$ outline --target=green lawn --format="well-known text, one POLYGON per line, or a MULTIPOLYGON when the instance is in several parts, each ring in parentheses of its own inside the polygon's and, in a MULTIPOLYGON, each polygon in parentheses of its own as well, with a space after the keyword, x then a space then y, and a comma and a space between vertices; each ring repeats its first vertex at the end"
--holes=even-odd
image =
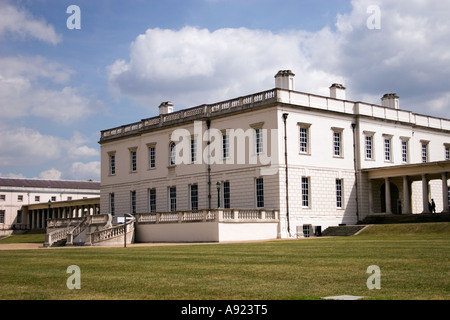
POLYGON ((160 246, 115 248, 58 248, 31 250, 0 250, 0 299, 162 299, 166 300, 201 299, 251 300, 256 299, 269 300, 318 299, 322 297, 342 294, 362 296, 371 299, 450 299, 450 223, 428 223, 422 224, 387 225, 372 226, 357 236, 344 237, 270 241, 249 243, 160 246), (69 290, 65 284, 70 274, 65 272, 70 264, 79 266, 81 273, 81 289, 69 290), (369 276, 366 271, 370 265, 378 265, 381 271, 381 289, 368 290, 366 283, 369 276))

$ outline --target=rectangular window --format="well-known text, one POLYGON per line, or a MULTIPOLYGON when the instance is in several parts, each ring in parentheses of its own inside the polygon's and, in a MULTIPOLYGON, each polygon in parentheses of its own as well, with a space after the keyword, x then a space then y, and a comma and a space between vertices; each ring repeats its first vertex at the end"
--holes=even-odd
POLYGON ((18 199, 16 199, 20 202, 24 201, 23 200, 23 195, 18 195, 18 199))
POLYGON ((299 131, 300 133, 299 139, 300 143, 299 148, 300 146, 300 153, 309 153, 308 142, 308 128, 304 127, 300 127, 299 131))
POLYGON ((263 178, 257 178, 256 181, 256 202, 258 208, 264 207, 264 191, 263 182, 263 178))
POLYGON ((114 215, 115 213, 115 197, 114 193, 110 193, 109 196, 109 207, 110 211, 109 209, 111 215, 114 215))
POLYGON ((67 199, 67 200, 71 201, 69 200, 72 200, 72 196, 68 196, 67 199))
POLYGON ((422 143, 421 148, 421 153, 422 163, 426 163, 428 160, 428 144, 426 143, 422 143))
POLYGON ((170 166, 174 166, 176 161, 176 144, 173 142, 171 142, 169 148, 169 162, 170 166))
POLYGON ((131 172, 136 172, 137 168, 137 154, 135 150, 131 151, 130 152, 131 168, 131 172))
POLYGON ((5 201, 6 199, 6 195, 2 194, 0 194, 0 199, 1 201, 5 201))
POLYGON ((196 161, 196 141, 195 139, 191 139, 191 163, 195 163, 196 161))
POLYGON ((40 196, 35 196, 35 201, 38 202, 40 201, 40 196))
POLYGON ((384 141, 384 145, 385 161, 391 161, 391 139, 389 138, 385 138, 384 141))
POLYGON ((4 224, 5 222, 5 210, 0 210, 0 224, 4 224))
POLYGON ((51 199, 52 202, 55 202, 56 200, 56 196, 52 196, 51 199))
POLYGON ((115 175, 116 167, 115 158, 115 154, 110 154, 109 157, 109 169, 110 169, 109 171, 110 175, 115 175))
POLYGON ((340 157, 342 156, 341 143, 341 131, 334 131, 333 134, 333 140, 334 156, 336 157, 340 157))
POLYGON ((176 211, 176 187, 169 187, 169 211, 176 211))
POLYGON ((22 223, 22 210, 17 210, 17 223, 20 224, 22 223))
POLYGON ((198 210, 198 185, 196 184, 192 184, 194 185, 190 185, 190 204, 191 210, 198 210))
POLYGON ((156 167, 156 148, 154 146, 150 146, 152 147, 149 147, 149 168, 152 169, 156 167))
POLYGON ((130 192, 130 208, 131 214, 135 214, 136 212, 136 190, 135 192, 134 190, 130 192))
POLYGON ((153 188, 148 190, 148 204, 149 212, 156 212, 156 189, 153 188))
POLYGON ((263 143, 262 128, 258 128, 256 129, 255 130, 255 136, 256 142, 255 140, 256 148, 256 154, 259 154, 263 152, 263 143))
POLYGON ((336 207, 340 209, 344 208, 343 207, 342 187, 342 179, 336 179, 336 207))
POLYGON ((408 141, 402 140, 402 163, 407 163, 408 161, 408 141))
POLYGON ((373 136, 366 136, 365 139, 365 158, 370 160, 373 159, 372 146, 373 148, 373 136))
POLYGON ((229 152, 229 135, 225 133, 225 134, 222 135, 222 154, 224 159, 228 158, 230 157, 229 152))
POLYGON ((302 181, 301 185, 302 191, 302 207, 307 208, 309 208, 310 204, 309 193, 310 188, 309 187, 309 178, 307 177, 302 177, 302 181))
POLYGON ((445 160, 450 160, 450 147, 449 145, 445 145, 445 160))
POLYGON ((224 181, 223 184, 223 192, 224 204, 224 208, 230 208, 230 185, 229 181, 224 181))

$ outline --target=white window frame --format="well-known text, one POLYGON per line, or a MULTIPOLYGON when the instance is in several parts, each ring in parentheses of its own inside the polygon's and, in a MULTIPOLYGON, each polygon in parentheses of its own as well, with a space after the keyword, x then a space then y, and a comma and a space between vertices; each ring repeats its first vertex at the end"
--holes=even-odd
POLYGON ((264 181, 262 177, 259 177, 255 179, 255 183, 256 201, 256 207, 259 208, 264 208, 265 203, 263 202, 265 201, 264 196, 264 181))
POLYGON ((298 136, 299 140, 298 145, 298 153, 301 155, 311 155, 311 146, 310 142, 311 138, 310 134, 311 130, 310 131, 311 124, 309 123, 302 123, 301 122, 297 123, 298 127, 299 127, 298 132, 298 136))
POLYGON ((302 208, 311 208, 310 185, 310 177, 305 177, 304 175, 301 179, 301 202, 302 208))
POLYGON ((339 209, 343 209, 344 207, 344 203, 343 190, 344 192, 343 186, 344 184, 343 179, 341 179, 337 178, 335 183, 336 189, 336 208, 339 209))
POLYGON ((364 156, 365 160, 371 161, 375 160, 375 150, 374 145, 375 143, 374 132, 364 132, 364 156), (368 141, 370 141, 370 145, 369 146, 368 141), (368 156, 368 155, 370 151, 370 156, 368 156))
POLYGON ((168 208, 170 212, 176 211, 176 186, 170 186, 172 187, 168 187, 168 208))

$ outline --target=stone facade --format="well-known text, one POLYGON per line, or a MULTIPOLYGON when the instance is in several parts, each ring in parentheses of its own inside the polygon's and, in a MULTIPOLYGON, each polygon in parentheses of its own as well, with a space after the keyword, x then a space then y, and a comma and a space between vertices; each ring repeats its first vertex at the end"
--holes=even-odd
MULTIPOLYGON (((384 176, 371 177, 372 170, 392 167, 407 168, 413 164, 441 162, 447 163, 450 140, 450 120, 415 114, 399 108, 399 97, 394 94, 384 95, 381 106, 345 100, 345 87, 336 83, 330 87, 330 98, 293 91, 294 74, 288 70, 277 74, 274 89, 226 101, 173 112, 166 107, 172 103, 163 103, 158 116, 120 127, 101 131, 101 212, 117 214, 212 209, 220 207, 241 209, 260 208, 280 211, 279 235, 283 237, 293 235, 299 227, 309 224, 325 227, 341 224, 354 224, 368 215, 385 212, 387 202, 411 207, 401 213, 420 213, 423 206, 422 184, 415 177, 408 188, 411 193, 410 206, 404 202, 402 175, 388 181, 393 185, 387 198, 381 194, 385 183, 384 176), (286 184, 289 191, 286 198, 286 184)), ((428 194, 438 202, 437 210, 445 210, 444 182, 431 180, 428 194)))

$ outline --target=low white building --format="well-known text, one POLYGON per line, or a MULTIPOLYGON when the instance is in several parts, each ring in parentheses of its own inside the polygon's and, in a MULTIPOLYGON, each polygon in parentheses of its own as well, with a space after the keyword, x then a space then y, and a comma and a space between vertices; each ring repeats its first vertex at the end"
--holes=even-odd
POLYGON ((450 171, 450 120, 417 114, 399 108, 399 97, 395 94, 384 94, 379 105, 347 100, 344 86, 336 84, 331 85, 329 97, 294 91, 294 73, 285 69, 275 75, 275 88, 235 99, 195 107, 174 112, 172 102, 161 103, 160 115, 101 132, 101 212, 116 215, 129 213, 138 215, 137 239, 143 241, 221 241, 294 236, 302 231, 305 224, 324 228, 341 224, 354 224, 371 214, 390 213, 404 214, 430 212, 429 203, 433 198, 438 212, 448 212, 449 200, 448 175, 450 171), (205 222, 218 223, 207 236, 201 233, 207 229, 205 222), (264 229, 271 229, 263 235, 257 233, 264 229), (166 222, 175 222, 179 224, 170 226, 166 222))
POLYGON ((0 229, 41 229, 45 228, 46 219, 50 217, 48 213, 48 207, 52 208, 52 203, 57 202, 67 202, 90 198, 99 197, 100 193, 100 182, 80 181, 54 180, 26 179, 8 178, 0 178, 0 229), (41 209, 29 213, 28 206, 36 204, 45 204, 41 209))

